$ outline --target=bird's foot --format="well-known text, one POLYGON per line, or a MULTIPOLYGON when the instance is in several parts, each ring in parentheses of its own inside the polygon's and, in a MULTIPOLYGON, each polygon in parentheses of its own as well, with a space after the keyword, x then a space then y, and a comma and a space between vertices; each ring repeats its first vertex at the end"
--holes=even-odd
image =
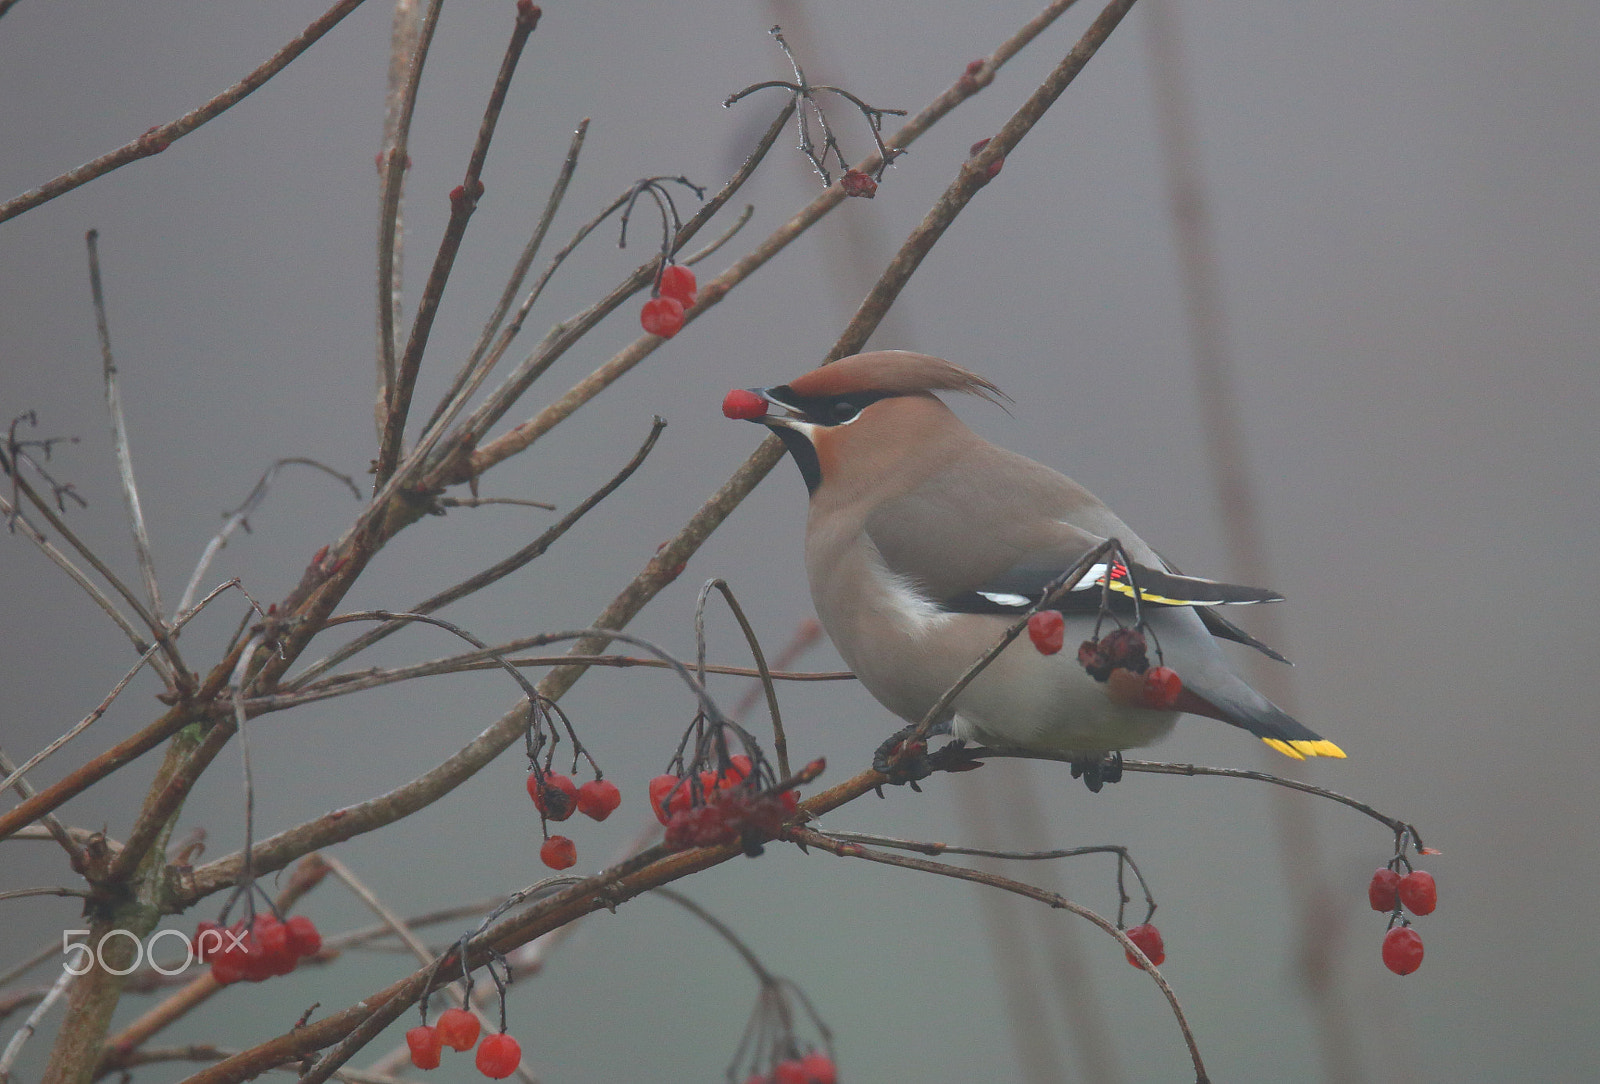
POLYGON ((1072 778, 1082 778, 1090 793, 1098 793, 1105 784, 1115 783, 1121 780, 1123 773, 1123 759, 1119 750, 1108 753, 1088 756, 1070 761, 1072 778))
POLYGON ((920 792, 917 782, 933 774, 934 766, 928 754, 926 739, 911 740, 918 728, 913 724, 895 732, 878 747, 873 756, 873 768, 885 776, 887 783, 897 785, 905 784, 920 792))

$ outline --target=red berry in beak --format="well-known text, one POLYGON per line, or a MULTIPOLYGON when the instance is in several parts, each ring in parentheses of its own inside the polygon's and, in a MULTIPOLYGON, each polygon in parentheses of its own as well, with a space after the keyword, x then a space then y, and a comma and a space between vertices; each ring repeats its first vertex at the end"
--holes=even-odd
POLYGON ((722 404, 722 410, 726 418, 737 420, 753 420, 764 416, 767 411, 767 404, 761 397, 746 389, 733 389, 725 397, 722 404))

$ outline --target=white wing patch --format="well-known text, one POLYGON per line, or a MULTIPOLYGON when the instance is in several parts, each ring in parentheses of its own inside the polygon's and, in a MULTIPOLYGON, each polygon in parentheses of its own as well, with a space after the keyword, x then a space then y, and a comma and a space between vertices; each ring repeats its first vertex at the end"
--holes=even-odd
POLYGON ((986 600, 999 606, 1025 608, 1031 605, 1033 600, 1024 595, 1011 593, 980 591, 974 592, 986 600))

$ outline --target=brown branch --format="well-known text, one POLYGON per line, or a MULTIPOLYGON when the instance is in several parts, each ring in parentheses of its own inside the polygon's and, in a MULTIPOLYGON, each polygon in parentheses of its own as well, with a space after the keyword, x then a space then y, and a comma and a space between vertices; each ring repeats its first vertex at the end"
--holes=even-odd
POLYGON ((400 218, 405 174, 409 165, 408 140, 422 74, 443 0, 431 0, 422 22, 417 22, 414 0, 397 0, 392 26, 384 143, 380 152, 381 174, 377 277, 379 401, 377 407, 378 436, 382 440, 396 382, 395 327, 400 311, 400 250, 403 243, 400 218))
POLYGON ((264 63, 239 82, 198 108, 172 122, 152 128, 134 141, 55 178, 0 205, 0 223, 70 191, 85 183, 131 162, 160 152, 173 142, 221 114, 268 81, 360 5, 364 0, 340 0, 264 63))
MULTIPOLYGON (((666 424, 660 417, 655 417, 649 434, 631 459, 603 485, 528 545, 487 569, 417 604, 408 612, 427 614, 469 595, 516 571, 543 554, 597 505, 628 480, 650 454, 666 424)), ((285 686, 292 690, 304 686, 310 679, 376 643, 401 627, 401 622, 372 629, 308 667, 285 686)))
POLYGON ((134 539, 137 560, 153 614, 159 618, 162 612, 161 599, 148 530, 146 526, 134 473, 130 446, 112 349, 98 251, 98 231, 91 228, 86 235, 92 301, 102 356, 105 397, 111 421, 113 451, 134 539))
POLYGON ((441 437, 457 412, 482 384, 521 329, 526 317, 552 272, 546 273, 519 308, 511 324, 500 327, 544 240, 568 188, 585 141, 590 119, 585 117, 575 130, 561 169, 532 235, 514 267, 495 309, 487 321, 478 341, 436 406, 433 414, 425 425, 419 446, 425 456, 429 447, 441 437))
MULTIPOLYGON (((405 351, 399 360, 395 381, 387 398, 385 422, 375 470, 375 488, 382 489, 399 461, 406 422, 421 363, 440 304, 469 221, 484 190, 481 174, 507 93, 526 41, 538 24, 539 8, 531 3, 517 5, 514 28, 494 84, 467 167, 463 183, 450 193, 451 215, 417 309, 405 351)), ((428 26, 432 27, 438 2, 430 11, 428 26)), ((415 76, 420 76, 421 56, 420 51, 415 76)))

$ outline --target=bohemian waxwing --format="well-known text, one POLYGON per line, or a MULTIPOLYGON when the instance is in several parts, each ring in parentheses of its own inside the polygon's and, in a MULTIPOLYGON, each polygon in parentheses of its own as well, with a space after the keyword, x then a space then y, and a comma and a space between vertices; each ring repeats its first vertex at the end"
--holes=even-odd
POLYGON ((939 731, 979 744, 1091 757, 1148 744, 1169 733, 1182 711, 1209 716, 1245 729, 1284 755, 1344 757, 1344 753, 1271 703, 1229 668, 1216 639, 1229 639, 1277 655, 1217 614, 1219 604, 1280 600, 1271 592, 1182 576, 1087 490, 1054 470, 982 440, 932 393, 963 392, 996 402, 1004 397, 993 384, 942 359, 904 351, 878 351, 844 358, 784 385, 731 393, 724 412, 767 425, 784 441, 811 491, 804 554, 816 613, 840 654, 872 696, 912 724, 1040 598, 1049 584, 1107 539, 1119 540, 1124 558, 1108 558, 1052 608, 1064 613, 1067 651, 1045 656, 1025 636, 1015 641, 956 698, 939 731), (1141 597, 1150 651, 1181 678, 1183 693, 1170 710, 1157 710, 1085 671, 1071 647, 1094 636, 1103 598, 1116 600, 1118 617, 1131 624, 1130 577, 1141 597))

